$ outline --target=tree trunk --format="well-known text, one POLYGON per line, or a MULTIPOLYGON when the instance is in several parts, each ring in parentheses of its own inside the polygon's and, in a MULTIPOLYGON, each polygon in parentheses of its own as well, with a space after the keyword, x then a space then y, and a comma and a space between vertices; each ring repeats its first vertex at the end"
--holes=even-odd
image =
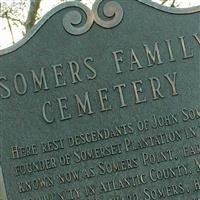
POLYGON ((25 24, 26 33, 30 31, 30 30, 33 26, 35 24, 36 20, 37 13, 40 7, 41 0, 30 0, 30 6, 27 18, 25 24))

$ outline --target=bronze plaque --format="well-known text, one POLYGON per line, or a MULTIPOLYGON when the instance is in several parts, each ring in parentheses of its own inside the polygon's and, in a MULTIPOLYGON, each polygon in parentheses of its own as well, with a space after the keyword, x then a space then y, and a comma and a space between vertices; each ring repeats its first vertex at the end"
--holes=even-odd
POLYGON ((55 8, 46 15, 23 40, 11 47, 0 52, 0 102, 1 122, 0 165, 1 191, 4 199, 11 200, 160 200, 196 200, 200 198, 200 122, 200 6, 188 9, 165 8, 146 0, 97 0, 91 10, 79 2, 68 2, 55 8))

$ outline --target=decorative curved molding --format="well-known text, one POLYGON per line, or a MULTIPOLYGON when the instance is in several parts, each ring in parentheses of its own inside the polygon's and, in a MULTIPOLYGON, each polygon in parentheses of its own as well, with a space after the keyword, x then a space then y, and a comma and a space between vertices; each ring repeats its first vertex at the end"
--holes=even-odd
MULTIPOLYGON (((106 3, 102 0, 96 0, 93 6, 92 11, 82 3, 76 1, 66 2, 57 6, 50 11, 44 16, 42 18, 31 30, 24 38, 12 46, 2 50, 0 50, 0 56, 6 54, 10 53, 15 51, 29 41, 47 21, 54 15, 58 12, 66 8, 72 8, 72 10, 65 14, 63 20, 63 25, 66 31, 74 35, 79 35, 87 32, 91 28, 93 23, 95 22, 102 27, 107 28, 111 28, 116 26, 120 23, 123 18, 123 10, 119 3, 114 0, 105 1, 106 3), (102 20, 99 16, 99 12, 103 6, 103 16, 109 20, 102 20), (86 20, 85 24, 81 25, 82 19, 82 13, 84 12, 86 16, 86 20), (80 13, 77 11, 77 7, 81 11, 80 13)), ((162 6, 149 0, 131 0, 136 1, 156 9, 165 12, 175 14, 190 14, 200 12, 200 6, 193 7, 189 8, 179 9, 181 8, 170 8, 162 6)))
POLYGON ((76 7, 81 10, 83 11, 86 16, 86 21, 84 25, 80 25, 82 21, 83 17, 81 13, 76 10, 72 10, 67 12, 64 17, 63 20, 63 25, 66 31, 71 34, 74 35, 80 35, 85 33, 90 29, 94 22, 95 22, 102 27, 107 28, 111 28, 116 26, 120 23, 123 18, 123 10, 120 4, 115 1, 111 0, 108 2, 104 3, 104 0, 97 0, 93 5, 92 10, 80 3, 75 6, 71 7, 76 7), (103 5, 103 15, 109 20, 104 20, 99 17, 99 13, 101 5, 103 5))
POLYGON ((107 2, 105 3, 103 8, 103 12, 104 16, 108 18, 110 20, 103 20, 100 18, 98 13, 100 8, 100 5, 103 4, 103 0, 96 0, 96 1, 93 6, 93 8, 92 8, 95 21, 97 24, 105 28, 111 28, 116 26, 122 21, 123 17, 123 10, 121 6, 118 2, 111 0, 113 1, 107 2))
POLYGON ((91 27, 93 23, 93 14, 91 10, 86 6, 83 4, 79 3, 75 5, 74 4, 73 2, 69 2, 72 4, 70 4, 66 7, 71 7, 71 8, 75 7, 83 11, 86 16, 86 21, 84 25, 78 26, 82 21, 83 17, 81 13, 76 10, 71 10, 66 13, 63 18, 63 25, 66 31, 71 34, 74 35, 79 35, 87 32, 91 27))

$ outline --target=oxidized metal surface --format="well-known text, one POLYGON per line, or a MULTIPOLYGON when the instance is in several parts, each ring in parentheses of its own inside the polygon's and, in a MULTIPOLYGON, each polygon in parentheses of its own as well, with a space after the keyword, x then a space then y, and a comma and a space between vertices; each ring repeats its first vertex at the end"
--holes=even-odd
POLYGON ((199 141, 200 133, 200 83, 200 7, 185 9, 165 8, 149 1, 139 0, 97 0, 91 10, 79 2, 67 2, 55 8, 46 15, 23 40, 11 47, 0 52, 0 140, 0 161, 3 177, 0 184, 6 190, 7 200, 163 200, 196 200, 200 198, 200 145, 199 141))

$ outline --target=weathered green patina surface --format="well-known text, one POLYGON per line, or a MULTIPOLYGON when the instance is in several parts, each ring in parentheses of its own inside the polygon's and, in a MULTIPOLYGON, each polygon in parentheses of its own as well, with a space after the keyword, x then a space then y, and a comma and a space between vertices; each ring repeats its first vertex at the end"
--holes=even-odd
POLYGON ((3 179, 8 200, 123 200, 189 200, 200 198, 200 155, 200 103, 200 7, 182 10, 161 7, 148 1, 138 0, 109 0, 102 1, 98 0, 94 5, 92 10, 79 3, 71 2, 61 5, 51 11, 32 31, 26 38, 14 46, 10 48, 0 52, 0 106, 1 142, 0 151, 3 179))

